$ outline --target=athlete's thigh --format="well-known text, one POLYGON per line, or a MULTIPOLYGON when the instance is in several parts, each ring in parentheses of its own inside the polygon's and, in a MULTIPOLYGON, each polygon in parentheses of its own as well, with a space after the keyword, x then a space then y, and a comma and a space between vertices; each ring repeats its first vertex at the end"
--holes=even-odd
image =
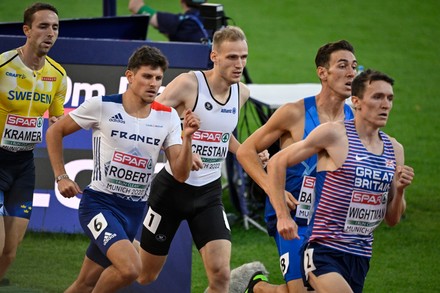
POLYGON ((230 241, 231 239, 231 231, 222 201, 222 192, 220 180, 216 180, 204 186, 198 187, 195 195, 196 199, 194 204, 195 208, 192 214, 187 220, 195 243, 198 250, 199 250, 210 241, 222 239, 230 241))
POLYGON ((294 280, 302 280, 301 267, 301 249, 305 239, 305 234, 308 228, 300 225, 298 228, 298 234, 300 237, 300 239, 286 240, 276 231, 274 237, 278 250, 280 258, 280 268, 283 275, 285 281, 288 282, 294 280))
POLYGON ((352 292, 352 291, 346 279, 350 269, 346 265, 347 261, 346 260, 347 253, 340 251, 312 242, 306 246, 302 255, 302 275, 304 283, 307 287, 311 287, 319 292, 352 292))
POLYGON ((157 206, 149 206, 144 220, 142 226, 142 231, 140 247, 147 252, 153 255, 162 256, 168 255, 171 243, 182 220, 181 218, 174 213, 170 213, 168 209, 157 206))
MULTIPOLYGON (((107 261, 102 257, 107 255, 108 250, 115 242, 122 240, 132 240, 127 234, 125 223, 130 223, 130 219, 126 219, 123 217, 123 213, 118 214, 117 208, 107 206, 100 198, 97 198, 98 195, 86 190, 83 194, 78 212, 80 223, 86 235, 90 238, 91 242, 86 255, 92 260, 97 262, 104 267, 108 265, 107 261)), ((112 200, 107 198, 104 200, 112 200)))
POLYGON ((140 271, 141 267, 140 257, 134 246, 132 242, 127 239, 122 239, 112 244, 108 250, 106 256, 111 262, 113 266, 119 269, 133 266, 140 271))
POLYGON ((315 292, 315 291, 304 286, 304 284, 302 279, 296 279, 287 282, 288 289, 288 293, 306 293, 315 292))
POLYGON ((35 168, 33 160, 29 160, 21 162, 17 162, 15 166, 3 170, 2 182, 3 188, 7 188, 4 192, 4 209, 3 213, 10 216, 24 218, 29 220, 31 216, 34 190, 35 186, 35 168))
POLYGON ((332 273, 327 273, 319 276, 319 277, 315 276, 313 273, 309 273, 309 281, 312 286, 316 292, 337 293, 353 293, 353 292, 346 280, 340 274, 335 272, 330 272, 332 273))

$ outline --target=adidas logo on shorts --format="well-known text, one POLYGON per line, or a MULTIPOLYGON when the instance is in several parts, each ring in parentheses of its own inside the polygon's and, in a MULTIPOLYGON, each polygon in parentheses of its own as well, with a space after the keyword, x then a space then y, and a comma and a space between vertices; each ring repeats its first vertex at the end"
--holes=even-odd
POLYGON ((122 115, 119 113, 113 116, 108 120, 111 122, 115 122, 125 124, 125 120, 124 122, 122 115))
POLYGON ((115 233, 111 233, 105 232, 104 237, 104 238, 103 242, 104 246, 112 239, 117 236, 115 233))

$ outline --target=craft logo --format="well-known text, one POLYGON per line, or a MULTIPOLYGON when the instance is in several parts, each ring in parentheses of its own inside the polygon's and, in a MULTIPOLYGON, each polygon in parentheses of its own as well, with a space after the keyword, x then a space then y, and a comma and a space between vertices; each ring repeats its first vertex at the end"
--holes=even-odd
POLYGON ((6 76, 17 78, 22 79, 26 79, 26 76, 23 74, 19 74, 10 72, 6 72, 6 76))

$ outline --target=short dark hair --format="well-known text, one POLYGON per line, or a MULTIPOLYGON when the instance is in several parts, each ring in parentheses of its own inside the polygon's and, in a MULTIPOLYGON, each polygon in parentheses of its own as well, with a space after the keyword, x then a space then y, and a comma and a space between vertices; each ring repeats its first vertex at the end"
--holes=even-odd
POLYGON ((142 66, 150 66, 154 69, 159 67, 165 72, 168 67, 168 61, 164 54, 157 48, 145 45, 138 48, 130 57, 128 61, 127 69, 132 71, 136 71, 138 69, 142 66))
POLYGON ((343 50, 349 51, 353 53, 354 54, 355 53, 354 48, 348 41, 344 40, 339 41, 325 44, 319 48, 315 58, 315 61, 316 67, 322 66, 328 68, 331 54, 336 51, 343 50))
POLYGON ((34 17, 34 14, 39 11, 44 10, 50 10, 57 14, 58 16, 58 11, 53 5, 46 3, 37 2, 28 7, 24 12, 23 24, 30 26, 31 28, 34 17))
POLYGON ((366 85, 369 84, 374 81, 384 81, 390 84, 390 85, 394 85, 394 80, 390 77, 384 73, 375 70, 369 69, 367 69, 356 76, 352 83, 352 96, 356 96, 362 99, 366 88, 366 85))

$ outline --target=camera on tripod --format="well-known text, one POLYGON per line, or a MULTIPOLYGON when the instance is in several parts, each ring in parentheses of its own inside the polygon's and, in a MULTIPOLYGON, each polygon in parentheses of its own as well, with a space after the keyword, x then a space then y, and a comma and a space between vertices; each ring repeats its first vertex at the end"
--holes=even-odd
POLYGON ((203 20, 203 24, 206 30, 210 31, 212 33, 227 25, 227 19, 224 12, 223 5, 221 4, 207 3, 207 0, 186 0, 185 3, 190 7, 196 8, 200 11, 200 15, 203 20))
POLYGON ((198 7, 201 17, 202 17, 205 28, 214 32, 227 25, 227 19, 224 12, 223 5, 221 4, 208 3, 204 3, 198 6, 198 7))

